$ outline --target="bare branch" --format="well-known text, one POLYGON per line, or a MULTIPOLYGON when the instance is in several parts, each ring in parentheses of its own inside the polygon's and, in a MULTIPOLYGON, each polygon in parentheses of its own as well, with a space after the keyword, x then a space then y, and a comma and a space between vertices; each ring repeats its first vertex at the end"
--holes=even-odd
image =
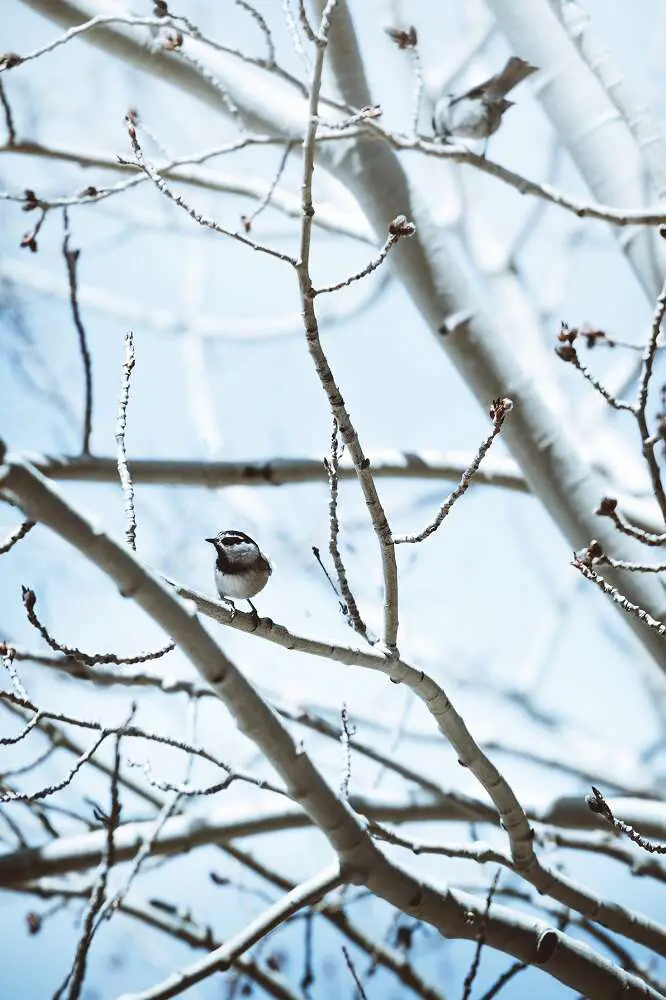
POLYGON ((651 436, 648 428, 646 411, 650 381, 652 376, 658 341, 664 316, 666 312, 666 278, 657 301, 651 328, 651 335, 642 360, 642 370, 640 375, 636 410, 636 416, 641 436, 643 451, 651 477, 654 494, 665 522, 666 520, 666 495, 661 476, 661 471, 655 455, 655 446, 656 442, 651 436))
POLYGON ((37 630, 52 649, 89 665, 113 663, 119 665, 123 664, 130 665, 158 659, 175 649, 175 645, 172 641, 156 651, 143 653, 132 657, 121 657, 113 653, 88 654, 75 647, 66 646, 56 641, 37 617, 35 610, 37 599, 35 592, 24 586, 22 590, 22 596, 28 619, 33 626, 37 630))
POLYGON ((343 775, 340 788, 341 797, 345 800, 349 798, 349 788, 351 780, 351 738, 349 718, 346 704, 343 704, 341 711, 341 721, 340 740, 343 752, 343 775))
POLYGON ((342 951, 346 964, 357 988, 357 996, 362 1000, 368 1000, 368 998, 361 981, 357 973, 347 948, 343 945, 342 951))
POLYGON ((92 383, 92 361, 84 325, 81 316, 78 300, 78 278, 77 269, 80 250, 72 250, 69 245, 70 237, 68 214, 67 209, 63 209, 64 223, 64 237, 62 251, 66 263, 70 294, 70 302, 73 320, 77 331, 84 375, 84 412, 82 446, 82 455, 90 455, 90 439, 92 431, 93 388, 92 383))
POLYGON ((20 698, 27 699, 28 695, 22 682, 19 677, 14 665, 15 651, 12 647, 5 644, 0 644, 0 654, 3 664, 9 675, 14 693, 20 698))
POLYGON ((134 503, 134 488, 132 478, 128 467, 125 443, 125 436, 130 387, 130 381, 135 362, 134 344, 132 331, 128 330, 125 336, 125 356, 122 368, 122 376, 116 428, 117 456, 117 467, 123 493, 126 521, 126 539, 131 549, 136 551, 136 519, 134 503))
POLYGON ((631 602, 614 587, 575 554, 571 564, 584 576, 592 582, 616 604, 624 610, 627 614, 640 620, 652 630, 662 636, 666 635, 666 624, 654 618, 650 613, 631 602))
POLYGON ((273 196, 282 176, 290 154, 294 147, 294 143, 288 141, 283 151, 276 172, 267 190, 265 195, 261 200, 256 208, 248 215, 242 215, 241 220, 246 232, 249 233, 255 220, 271 203, 273 196))
MULTIPOLYGON (((225 174, 181 169, 186 166, 201 164, 215 157, 251 147, 284 144, 284 137, 252 135, 206 151, 171 159, 168 163, 155 166, 156 172, 167 179, 201 189, 253 197, 260 201, 265 200, 272 186, 261 178, 253 178, 245 174, 225 174)), ((58 148, 27 140, 23 140, 13 145, 0 146, 0 153, 21 154, 77 164, 83 167, 98 167, 109 171, 133 174, 129 179, 110 186, 89 185, 74 195, 36 199, 40 208, 49 208, 96 203, 150 181, 150 177, 135 163, 101 156, 95 153, 58 148)), ((334 204, 320 204, 314 223, 319 228, 375 245, 374 234, 360 212, 352 213, 334 204)), ((279 187, 271 192, 271 206, 291 218, 300 218, 300 202, 296 193, 279 187)), ((25 203, 25 195, 7 195, 0 192, 0 199, 25 203)), ((319 142, 335 140, 338 136, 333 132, 318 137, 319 142)))
POLYGON ((13 547, 17 543, 28 534, 31 529, 35 526, 35 522, 30 520, 26 520, 16 529, 7 536, 0 544, 0 555, 5 554, 10 551, 13 547))
POLYGON ((88 750, 83 753, 65 776, 61 779, 33 792, 19 792, 6 789, 0 793, 0 801, 11 802, 31 802, 38 801, 52 795, 68 786, 86 763, 91 759, 108 736, 109 732, 103 730, 88 750))
POLYGON ((7 143, 9 147, 13 147, 16 143, 16 134, 11 107, 1 78, 0 79, 0 103, 2 104, 7 132, 7 143))
POLYGON ((493 429, 482 444, 468 467, 464 470, 459 484, 444 502, 434 520, 419 533, 395 537, 395 544, 421 542, 435 532, 449 513, 455 503, 468 489, 484 457, 501 430, 504 420, 513 407, 512 400, 499 398, 494 400, 490 413, 493 424, 493 429))
POLYGON ((61 987, 54 995, 54 1000, 59 1000, 67 988, 67 1000, 78 1000, 81 994, 86 971, 88 953, 95 933, 99 925, 97 918, 104 904, 108 885, 109 873, 115 862, 114 845, 114 834, 120 821, 121 808, 119 794, 120 747, 121 739, 117 735, 114 744, 114 762, 110 788, 111 802, 109 814, 105 817, 106 841, 101 867, 92 890, 72 968, 61 987))
MULTIPOLYGON (((576 350, 571 343, 567 342, 556 348, 556 352, 563 361, 570 364, 583 375, 585 379, 602 397, 614 410, 635 413, 635 407, 630 403, 616 398, 589 370, 586 366, 581 363, 576 350)), ((560 338, 569 334, 560 334, 560 338)))
POLYGON ((493 1000, 497 996, 507 983, 519 973, 530 967, 526 963, 520 962, 515 962, 503 973, 497 979, 493 986, 480 997, 480 1000, 493 1000))
POLYGON ((602 793, 594 786, 592 786, 592 794, 586 797, 587 804, 593 812, 602 816, 617 833, 622 833, 644 850, 651 854, 666 854, 666 846, 653 843, 643 836, 630 825, 615 817, 602 793))
POLYGON ((486 925, 492 902, 498 884, 500 873, 499 868, 493 877, 487 894, 484 915, 484 919, 478 931, 477 944, 472 962, 464 981, 463 986, 462 1000, 469 1000, 472 988, 477 975, 481 957, 482 950, 486 940, 486 925))
POLYGON ((631 524, 617 511, 617 499, 610 497, 604 497, 596 511, 596 515, 609 517, 620 532, 639 541, 648 546, 658 547, 666 544, 666 532, 657 534, 631 524))
POLYGON ((299 18, 305 34, 309 41, 314 44, 317 44, 318 38, 311 25, 308 17, 305 5, 305 0, 298 0, 298 8, 299 18))
MULTIPOLYGON (((320 458, 278 458, 264 462, 249 459, 238 461, 199 461, 138 458, 132 461, 133 480, 137 483, 217 487, 235 485, 264 485, 277 486, 322 481, 326 481, 327 475, 320 458)), ((473 461, 473 456, 464 453, 425 451, 404 452, 389 449, 367 453, 374 478, 389 478, 458 481, 473 461)), ((111 457, 83 459, 77 456, 56 456, 30 455, 31 462, 41 473, 55 480, 73 480, 97 482, 117 482, 117 462, 111 457)), ((492 485, 522 493, 529 492, 528 484, 513 461, 487 459, 475 474, 474 483, 478 485, 492 485)), ((343 458, 339 462, 338 477, 340 481, 357 480, 357 473, 352 462, 343 458)))
MULTIPOLYGON (((338 543, 339 534, 338 507, 338 488, 340 452, 338 438, 338 425, 334 417, 330 455, 324 462, 329 481, 329 550, 335 569, 339 589, 340 607, 352 628, 370 642, 367 626, 362 618, 348 580, 338 543)), ((327 576, 328 574, 316 551, 315 555, 327 576)), ((335 586, 331 583, 335 591, 335 586)))
POLYGON ((128 124, 128 133, 134 154, 140 167, 153 182, 160 192, 181 208, 196 222, 200 225, 215 232, 229 237, 256 251, 266 254, 296 267, 296 261, 290 256, 265 245, 259 243, 239 233, 226 229, 213 220, 204 216, 188 204, 182 196, 172 192, 163 177, 145 158, 138 141, 136 126, 131 120, 128 124))
POLYGON ((393 247, 403 238, 412 236, 415 232, 415 227, 403 216, 397 216, 390 225, 388 238, 376 257, 360 271, 346 279, 333 285, 311 290, 313 296, 334 292, 346 287, 366 277, 379 268, 386 258, 393 247))
POLYGON ((182 993, 191 986, 217 972, 229 968, 234 960, 301 909, 318 901, 328 892, 344 880, 338 864, 329 866, 288 893, 284 897, 227 942, 200 961, 170 976, 162 983, 138 993, 124 995, 120 1000, 167 1000, 182 993))

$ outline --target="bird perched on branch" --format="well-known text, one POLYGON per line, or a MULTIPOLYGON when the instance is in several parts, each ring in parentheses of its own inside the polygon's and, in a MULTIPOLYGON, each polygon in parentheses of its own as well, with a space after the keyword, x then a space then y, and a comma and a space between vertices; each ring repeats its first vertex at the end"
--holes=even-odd
POLYGON ((215 583, 220 597, 233 603, 233 598, 241 598, 247 600, 255 616, 257 612, 250 599, 264 588, 272 572, 270 563, 253 539, 242 531, 233 529, 220 532, 214 537, 204 539, 215 547, 216 554, 215 573, 215 583))
POLYGON ((531 74, 536 73, 538 69, 518 57, 512 56, 500 72, 459 96, 443 95, 436 103, 433 116, 433 128, 436 134, 444 138, 452 136, 474 139, 486 139, 499 129, 503 115, 514 102, 507 100, 506 95, 531 74))

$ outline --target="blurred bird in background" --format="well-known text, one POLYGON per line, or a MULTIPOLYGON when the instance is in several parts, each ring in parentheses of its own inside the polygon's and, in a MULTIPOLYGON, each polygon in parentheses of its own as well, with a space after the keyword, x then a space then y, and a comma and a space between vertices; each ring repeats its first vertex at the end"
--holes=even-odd
POLYGON ((516 56, 511 56, 502 71, 457 97, 449 94, 442 95, 435 105, 433 117, 433 128, 437 136, 447 139, 451 136, 473 139, 487 139, 499 129, 504 114, 514 103, 506 98, 507 94, 538 69, 516 56))

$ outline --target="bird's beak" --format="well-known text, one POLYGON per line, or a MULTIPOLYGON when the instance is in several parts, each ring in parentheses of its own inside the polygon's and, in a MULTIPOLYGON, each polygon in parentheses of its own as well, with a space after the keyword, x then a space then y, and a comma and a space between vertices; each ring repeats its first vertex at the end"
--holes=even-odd
POLYGON ((214 544, 216 543, 216 538, 205 538, 204 540, 209 543, 214 544))

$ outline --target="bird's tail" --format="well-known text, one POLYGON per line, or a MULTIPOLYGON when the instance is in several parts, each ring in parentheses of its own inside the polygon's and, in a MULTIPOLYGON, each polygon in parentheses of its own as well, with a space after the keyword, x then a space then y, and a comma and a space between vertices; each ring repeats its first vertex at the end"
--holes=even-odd
POLYGON ((507 62, 504 68, 492 81, 491 87, 493 91, 497 96, 502 97, 507 94, 520 83, 529 76, 539 69, 518 57, 512 55, 507 62))

